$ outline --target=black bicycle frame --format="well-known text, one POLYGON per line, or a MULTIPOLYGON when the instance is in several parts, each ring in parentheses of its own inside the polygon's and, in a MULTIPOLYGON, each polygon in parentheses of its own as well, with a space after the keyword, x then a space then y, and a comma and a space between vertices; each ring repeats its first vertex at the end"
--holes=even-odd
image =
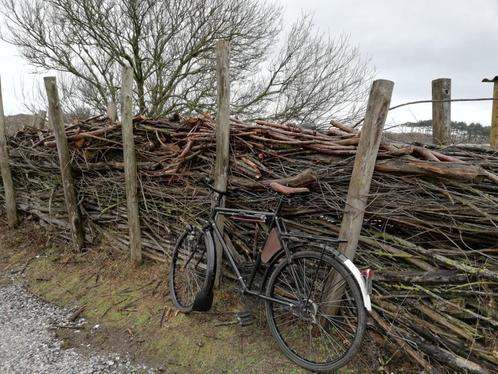
MULTIPOLYGON (((250 210, 244 210, 225 208, 219 206, 222 200, 223 196, 219 194, 216 200, 216 204, 212 211, 211 217, 209 221, 209 227, 214 233, 214 235, 222 247, 224 253, 227 257, 232 268, 235 273, 240 284, 243 293, 258 297, 267 300, 291 307, 296 307, 293 303, 284 300, 266 296, 261 291, 252 289, 252 284, 255 276, 261 265, 261 252, 259 252, 249 281, 249 285, 245 282, 229 249, 217 224, 219 216, 233 216, 257 222, 265 222, 270 218, 270 223, 269 230, 276 228, 281 235, 287 236, 287 231, 284 223, 279 214, 283 201, 282 197, 275 212, 270 212, 250 210)), ((285 251, 287 259, 290 259, 291 254, 284 240, 282 243, 282 249, 285 251)))
MULTIPOLYGON (((339 240, 328 237, 317 236, 313 235, 301 235, 288 232, 280 213, 283 203, 284 197, 281 198, 275 212, 270 212, 251 210, 242 210, 220 207, 225 194, 215 190, 210 186, 213 191, 218 193, 209 221, 206 227, 214 232, 214 236, 222 246, 223 252, 229 260, 230 265, 235 273, 240 284, 243 293, 291 307, 296 307, 292 302, 274 298, 264 295, 261 290, 252 289, 252 284, 256 274, 261 265, 261 252, 258 253, 253 271, 249 278, 249 283, 245 282, 229 249, 217 224, 219 216, 236 217, 243 221, 265 222, 270 219, 269 233, 272 229, 276 229, 282 238, 293 238, 309 240, 314 240, 339 243, 339 240)), ((287 261, 291 261, 291 252, 288 247, 286 241, 281 240, 282 249, 274 254, 274 258, 284 251, 285 255, 287 261)))

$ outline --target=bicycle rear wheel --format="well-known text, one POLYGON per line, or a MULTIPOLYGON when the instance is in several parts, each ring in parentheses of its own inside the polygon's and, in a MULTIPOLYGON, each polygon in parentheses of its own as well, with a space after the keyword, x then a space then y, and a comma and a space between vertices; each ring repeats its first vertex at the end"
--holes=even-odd
POLYGON ((203 231, 195 227, 191 227, 184 232, 180 237, 175 247, 171 261, 169 277, 169 286, 171 299, 176 308, 185 313, 189 313, 193 310, 207 310, 211 307, 212 297, 212 282, 215 275, 210 273, 209 269, 213 269, 214 265, 214 260, 209 249, 210 244, 209 239, 203 231), (206 305, 198 305, 202 303, 206 305))
POLYGON ((273 272, 267 285, 266 296, 294 304, 294 308, 270 300, 266 302, 266 314, 271 333, 287 357, 300 366, 312 371, 330 371, 344 366, 356 353, 361 343, 366 327, 366 313, 360 289, 353 276, 343 264, 327 254, 308 251, 295 253, 290 261, 282 261, 273 272), (338 295, 335 300, 329 301, 326 295, 338 295))

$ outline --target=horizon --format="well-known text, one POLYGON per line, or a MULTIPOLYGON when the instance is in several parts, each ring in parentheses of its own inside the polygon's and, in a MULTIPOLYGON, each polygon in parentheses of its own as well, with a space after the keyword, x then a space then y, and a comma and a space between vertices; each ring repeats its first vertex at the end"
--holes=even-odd
MULTIPOLYGON (((428 0, 420 0, 416 4, 400 3, 395 0, 382 0, 372 3, 361 0, 341 1, 309 0, 304 8, 298 0, 290 0, 283 3, 287 27, 302 11, 314 13, 315 23, 320 31, 335 36, 348 33, 351 45, 358 46, 360 51, 376 68, 376 79, 389 79, 395 82, 392 106, 410 101, 431 99, 431 80, 443 77, 452 78, 452 98, 491 97, 493 86, 480 82, 483 78, 498 75, 495 64, 498 53, 488 46, 498 42, 498 4, 492 0, 477 0, 487 12, 476 12, 477 6, 464 0, 442 0, 436 3, 428 0), (427 13, 424 4, 431 7, 431 13, 427 13), (404 30, 397 33, 392 30, 404 30)), ((42 77, 53 72, 41 72, 24 61, 16 47, 0 41, 3 58, 0 62, 0 75, 2 82, 4 109, 7 115, 29 113, 26 106, 35 96, 34 92, 42 85, 42 77)), ((484 126, 489 126, 491 121, 491 102, 475 103, 452 103, 452 121, 479 122, 484 126)), ((389 113, 385 128, 408 122, 414 122, 432 118, 432 108, 431 104, 418 104, 398 109, 389 113)))

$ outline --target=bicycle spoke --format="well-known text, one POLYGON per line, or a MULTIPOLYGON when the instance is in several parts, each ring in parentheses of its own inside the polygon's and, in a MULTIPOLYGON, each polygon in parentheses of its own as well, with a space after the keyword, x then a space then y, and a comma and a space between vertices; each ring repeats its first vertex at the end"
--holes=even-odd
POLYGON ((281 296, 296 298, 292 301, 294 308, 272 302, 267 302, 267 312, 272 333, 279 338, 284 351, 292 360, 309 369, 320 370, 337 368, 336 364, 350 358, 358 348, 362 336, 365 329, 365 314, 364 309, 359 309, 362 305, 361 294, 355 280, 351 276, 348 270, 342 264, 319 252, 303 252, 300 256, 295 255, 290 263, 281 263, 272 278, 268 287, 270 297, 281 296), (329 295, 329 291, 335 292, 334 290, 342 291, 337 300, 323 300, 322 298, 329 295))
POLYGON ((171 278, 170 283, 173 288, 172 297, 177 307, 184 311, 189 311, 192 307, 196 296, 203 287, 207 272, 207 251, 204 234, 199 231, 194 231, 184 235, 178 244, 172 262, 171 278))
POLYGON ((327 340, 330 344, 330 346, 334 348, 336 353, 341 354, 344 352, 344 348, 340 349, 336 349, 335 347, 341 348, 340 347, 335 339, 319 324, 318 323, 318 327, 322 333, 326 338, 326 342, 327 340))

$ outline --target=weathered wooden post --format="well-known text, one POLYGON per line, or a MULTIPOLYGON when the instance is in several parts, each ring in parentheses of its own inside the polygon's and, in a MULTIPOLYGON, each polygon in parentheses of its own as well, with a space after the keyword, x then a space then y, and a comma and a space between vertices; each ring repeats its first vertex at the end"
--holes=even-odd
POLYGON ((490 142, 490 146, 496 149, 498 148, 498 76, 496 76, 492 79, 483 79, 483 82, 488 83, 494 83, 493 94, 492 118, 491 123, 490 142))
POLYGON ((352 260, 354 257, 362 228, 364 215, 371 183, 382 135, 383 129, 387 116, 392 94, 394 83, 387 80, 375 80, 371 89, 364 123, 361 131, 360 140, 357 148, 353 170, 350 182, 344 214, 341 225, 339 239, 346 242, 339 244, 339 250, 352 260))
MULTIPOLYGON (((217 104, 216 127, 216 156, 214 181, 216 190, 225 192, 227 187, 229 161, 230 113, 230 88, 229 65, 229 42, 226 40, 219 40, 216 45, 217 65, 217 104)), ((215 282, 215 286, 219 287, 221 278, 222 262, 222 248, 220 243, 216 243, 217 259, 217 269, 215 282)), ((223 230, 223 218, 220 217, 218 223, 221 230, 223 230)), ((222 202, 224 205, 224 198, 222 202)))
MULTIPOLYGON (((383 80, 375 80, 371 89, 367 109, 363 126, 361 130, 360 140, 357 149, 345 207, 339 235, 340 242, 338 249, 352 261, 355 255, 360 236, 372 178, 380 145, 384 125, 387 117, 394 85, 393 81, 383 80)), ((344 291, 344 286, 337 286, 336 275, 332 271, 326 284, 325 299, 331 301, 341 299, 344 291)), ((335 314, 337 306, 327 307, 328 313, 335 314)), ((332 306, 338 303, 331 303, 332 306)))
POLYGON ((32 127, 39 130, 43 129, 46 117, 46 111, 42 110, 41 110, 33 116, 33 118, 32 127))
POLYGON ((137 167, 133 132, 132 99, 133 73, 132 67, 124 66, 122 70, 121 105, 121 117, 123 144, 126 192, 127 198, 128 222, 129 234, 130 256, 133 263, 138 264, 142 263, 142 251, 141 234, 138 201, 137 167))
POLYGON ((42 130, 44 127, 46 116, 46 111, 42 110, 41 109, 38 113, 33 116, 33 120, 32 127, 39 130, 38 132, 38 136, 40 140, 40 142, 43 138, 42 130))
POLYGON ((62 182, 64 193, 66 207, 71 231, 72 241, 75 249, 79 250, 83 247, 84 241, 82 222, 78 206, 71 167, 71 160, 67 138, 65 131, 63 116, 57 88, 56 77, 45 77, 44 80, 48 101, 49 122, 54 132, 60 164, 62 182))
POLYGON ((5 195, 7 219, 9 227, 14 228, 18 223, 16 204, 16 196, 9 163, 9 155, 7 145, 7 132, 4 114, 1 81, 0 79, 0 165, 5 195))
POLYGON ((115 122, 117 118, 117 106, 115 102, 109 102, 107 106, 107 117, 112 121, 110 122, 115 122))
POLYGON ((451 143, 451 101, 451 79, 441 78, 432 81, 432 99, 434 102, 432 103, 433 113, 432 125, 433 131, 433 143, 439 145, 446 145, 451 143), (443 102, 442 100, 448 100, 443 102))

